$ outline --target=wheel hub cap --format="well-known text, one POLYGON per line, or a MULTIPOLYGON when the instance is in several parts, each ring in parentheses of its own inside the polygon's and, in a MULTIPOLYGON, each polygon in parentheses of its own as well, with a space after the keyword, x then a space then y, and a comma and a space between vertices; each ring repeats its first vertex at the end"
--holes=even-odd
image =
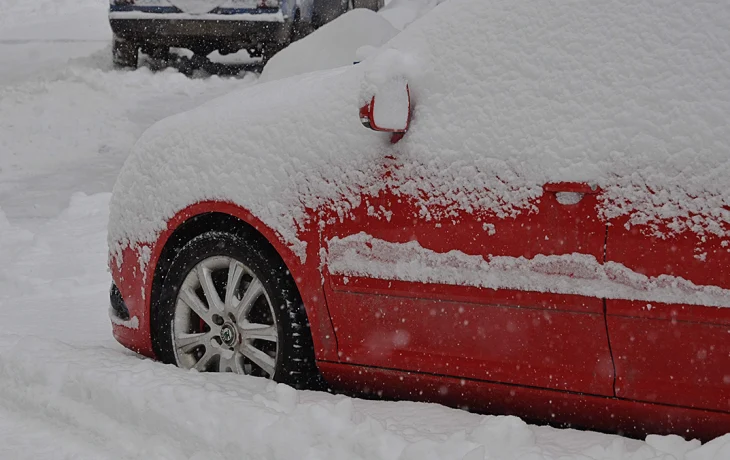
POLYGON ((220 335, 222 342, 229 347, 233 347, 236 343, 236 338, 237 340, 235 329, 231 324, 224 324, 221 328, 220 335))

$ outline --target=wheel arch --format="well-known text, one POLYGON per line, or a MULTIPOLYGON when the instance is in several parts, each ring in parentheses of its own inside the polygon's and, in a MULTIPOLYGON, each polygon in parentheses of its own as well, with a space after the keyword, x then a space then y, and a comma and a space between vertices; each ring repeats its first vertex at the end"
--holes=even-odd
POLYGON ((150 315, 160 298, 161 289, 164 278, 177 252, 188 242, 197 236, 210 231, 222 231, 257 240, 261 244, 267 245, 277 254, 291 275, 302 299, 309 322, 317 360, 337 361, 337 349, 334 331, 326 304, 319 265, 318 239, 315 232, 303 232, 311 237, 307 244, 306 258, 302 261, 276 231, 265 225, 262 221, 246 210, 232 203, 208 201, 192 205, 177 213, 168 223, 168 228, 157 240, 150 263, 154 265, 154 270, 148 282, 149 303, 150 315))

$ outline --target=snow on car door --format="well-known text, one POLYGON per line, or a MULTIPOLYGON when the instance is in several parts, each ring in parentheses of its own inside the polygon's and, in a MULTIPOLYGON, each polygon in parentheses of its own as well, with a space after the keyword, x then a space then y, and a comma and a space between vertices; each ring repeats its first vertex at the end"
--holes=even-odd
POLYGON ((609 228, 607 242, 607 260, 621 264, 640 275, 630 282, 638 289, 639 294, 607 299, 607 324, 617 372, 616 395, 623 398, 724 411, 730 411, 730 307, 730 300, 720 291, 730 289, 730 239, 709 234, 701 235, 689 231, 663 238, 657 236, 656 229, 645 225, 630 225, 624 217, 615 221, 609 228), (663 282, 656 278, 663 275, 663 282))
MULTIPOLYGON (((340 360, 347 363, 613 396, 613 367, 608 344, 602 299, 577 293, 571 271, 577 266, 603 263, 606 225, 597 218, 595 192, 579 184, 551 184, 529 209, 515 216, 501 218, 485 212, 445 213, 426 198, 419 200, 389 188, 374 195, 365 195, 349 216, 334 218, 324 227, 327 299, 337 338, 340 360)), ((401 165, 392 157, 384 175, 401 165)))

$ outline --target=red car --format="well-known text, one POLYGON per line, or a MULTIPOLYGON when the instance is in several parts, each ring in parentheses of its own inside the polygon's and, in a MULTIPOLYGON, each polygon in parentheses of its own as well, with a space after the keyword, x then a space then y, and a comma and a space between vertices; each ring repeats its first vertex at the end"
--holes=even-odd
POLYGON ((114 281, 110 314, 116 340, 137 352, 181 367, 261 376, 301 387, 314 386, 322 376, 331 387, 387 397, 433 401, 480 411, 516 414, 531 420, 640 435, 663 432, 708 439, 730 431, 730 127, 730 3, 660 3, 643 0, 584 2, 451 0, 441 4, 359 65, 254 86, 156 124, 141 137, 120 175, 112 197, 109 231, 110 265, 114 281))

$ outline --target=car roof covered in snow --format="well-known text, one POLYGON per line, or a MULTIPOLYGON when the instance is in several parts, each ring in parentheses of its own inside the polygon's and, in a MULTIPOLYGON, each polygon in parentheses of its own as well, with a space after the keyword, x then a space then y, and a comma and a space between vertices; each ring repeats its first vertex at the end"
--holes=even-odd
POLYGON ((299 245, 297 229, 306 219, 305 208, 334 202, 344 213, 365 193, 375 193, 385 185, 450 210, 482 209, 501 215, 523 211, 542 193, 542 184, 553 181, 585 181, 603 188, 602 216, 630 215, 634 223, 669 222, 672 230, 725 234, 730 217, 730 42, 730 3, 723 1, 604 0, 599 2, 547 0, 448 0, 429 12, 360 65, 258 85, 159 123, 142 136, 120 175, 111 204, 110 243, 118 246, 153 241, 171 216, 189 204, 206 199, 233 201, 252 212, 279 233, 293 248, 299 245), (406 75, 410 84, 414 108, 412 128, 400 143, 390 147, 386 137, 360 127, 357 108, 387 79, 406 75), (380 179, 385 154, 395 155, 400 165, 388 185, 380 179))

